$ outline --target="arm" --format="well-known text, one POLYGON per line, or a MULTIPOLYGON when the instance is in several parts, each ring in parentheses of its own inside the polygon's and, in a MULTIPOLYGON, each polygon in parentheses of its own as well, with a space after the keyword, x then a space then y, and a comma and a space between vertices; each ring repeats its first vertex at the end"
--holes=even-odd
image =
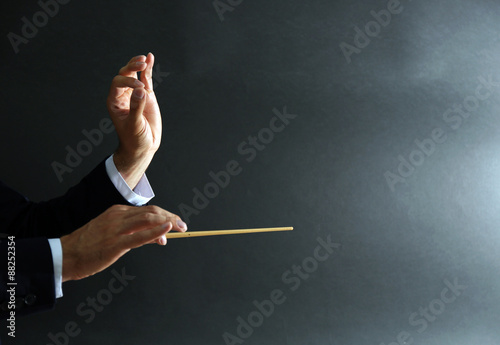
POLYGON ((7 290, 13 287, 6 284, 10 281, 7 272, 7 256, 9 241, 3 240, 0 244, 0 253, 2 253, 2 266, 5 268, 1 270, 0 281, 0 318, 4 319, 8 317, 11 311, 15 311, 15 317, 27 314, 51 309, 55 303, 54 282, 54 278, 53 267, 50 248, 46 238, 35 238, 19 240, 15 239, 15 281, 17 284, 15 287, 15 310, 9 303, 11 294, 7 290))
MULTIPOLYGON (((132 58, 113 80, 107 101, 107 107, 119 138, 119 145, 112 158, 120 176, 132 191, 144 175, 147 168, 160 144, 162 128, 160 110, 152 86, 152 71, 155 57, 150 53, 147 57, 142 55, 132 58), (141 73, 139 81, 137 78, 137 72, 141 73)), ((44 202, 37 203, 31 202, 21 195, 0 182, 0 227, 2 231, 23 238, 36 236, 57 237, 74 231, 115 204, 131 205, 117 190, 106 174, 105 162, 102 163, 63 196, 44 202)))
MULTIPOLYGON (((63 253, 63 281, 81 279, 101 271, 113 263, 131 249, 150 243, 166 244, 165 234, 172 229, 176 231, 187 231, 187 226, 178 216, 155 206, 147 206, 139 208, 119 205, 115 205, 98 217, 76 231, 61 238, 63 253)), ((161 142, 162 125, 159 107, 153 90, 152 71, 155 57, 150 53, 146 56, 142 55, 132 58, 113 80, 107 102, 107 107, 119 138, 119 146, 113 157, 117 169, 130 189, 134 189, 144 174, 161 142), (140 72, 140 81, 137 77, 140 72)))
POLYGON ((61 238, 61 242, 63 249, 63 281, 78 280, 100 272, 112 264, 131 249, 156 242, 164 246, 168 240, 163 236, 171 230, 183 232, 187 230, 185 225, 178 216, 156 206, 133 207, 121 205, 115 205, 95 219, 72 233, 61 238))
MULTIPOLYGON (((186 231, 179 217, 156 206, 134 207, 122 205, 115 205, 76 231, 61 238, 61 243, 64 251, 62 281, 81 279, 97 273, 108 267, 131 249, 147 244, 155 242, 165 245, 167 241, 163 236, 172 229, 179 231, 186 231)), ((53 309, 56 300, 53 264, 51 252, 48 241, 43 237, 15 240, 13 247, 15 251, 15 293, 14 297, 15 309, 9 304, 11 300, 8 271, 4 268, 0 273, 0 318, 4 319, 9 317, 11 310, 18 316, 53 309)), ((0 250, 2 266, 8 267, 7 253, 12 250, 8 249, 9 241, 3 240, 0 244, 0 250)))
POLYGON ((119 145, 113 157, 118 170, 131 189, 135 187, 145 172, 161 143, 162 128, 161 113, 153 90, 152 71, 154 63, 154 55, 150 53, 146 56, 137 56, 131 59, 126 66, 121 68, 118 75, 113 79, 107 102, 107 107, 119 138, 119 145), (137 75, 140 71, 140 81, 137 75))
POLYGON ((51 200, 38 203, 32 202, 4 184, 0 182, 0 227, 2 231, 20 238, 42 236, 53 238, 69 233, 82 226, 114 204, 129 204, 117 190, 110 180, 107 174, 104 160, 77 185, 69 189, 64 195, 51 200))
MULTIPOLYGON (((106 176, 106 169, 104 161, 91 173, 62 197, 38 204, 32 203, 4 185, 0 185, 0 195, 8 195, 12 202, 4 201, 0 208, 0 225, 7 225, 10 233, 22 237, 31 237, 41 233, 48 237, 69 233, 60 239, 63 254, 62 273, 62 281, 81 279, 99 272, 108 267, 131 249, 150 243, 166 244, 165 234, 172 229, 176 231, 186 231, 187 227, 179 217, 160 208, 151 206, 137 208, 125 205, 110 205, 128 203, 106 176)), ((152 87, 151 77, 154 59, 152 53, 147 56, 139 56, 132 59, 113 80, 107 105, 121 143, 113 157, 116 168, 128 187, 133 190, 142 178, 160 143, 161 137, 161 118, 158 105, 152 87), (141 72, 141 80, 137 80, 137 72, 141 72)), ((45 245, 37 247, 46 249, 34 255, 24 250, 22 255, 25 260, 20 277, 25 277, 30 282, 23 291, 41 291, 40 286, 45 292, 40 301, 49 301, 42 303, 41 309, 50 308, 55 301, 54 286, 54 273, 52 262, 46 260, 51 254, 45 239, 45 245), (33 274, 29 267, 44 261, 43 270, 40 266, 37 272, 48 272, 49 280, 37 281, 31 279, 33 274)), ((5 291, 0 291, 0 302, 5 301, 5 291)), ((7 274, 0 276, 0 282, 3 287, 7 274)), ((30 239, 23 243, 30 244, 36 243, 37 239, 30 239)), ((0 247, 0 254, 6 253, 6 248, 0 247)))

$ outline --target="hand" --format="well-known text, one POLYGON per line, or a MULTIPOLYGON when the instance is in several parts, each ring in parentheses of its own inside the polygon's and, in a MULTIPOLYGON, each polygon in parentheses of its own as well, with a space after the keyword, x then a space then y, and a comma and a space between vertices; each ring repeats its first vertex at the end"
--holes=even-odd
POLYGON ((142 55, 132 58, 127 65, 121 68, 118 75, 113 78, 110 91, 107 100, 107 107, 119 138, 119 146, 114 155, 114 162, 118 170, 131 189, 135 187, 145 172, 160 145, 162 129, 161 113, 153 89, 152 73, 154 62, 154 55, 150 53, 146 56, 142 55), (140 73, 140 81, 138 78, 137 73, 140 73))
POLYGON ((63 281, 78 280, 90 276, 103 270, 111 265, 131 249, 155 242, 165 245, 167 241, 164 235, 171 230, 183 232, 188 229, 178 216, 155 206, 136 207, 121 205, 115 205, 82 227, 72 233, 61 238, 61 242, 63 254, 63 271, 62 275, 63 281))

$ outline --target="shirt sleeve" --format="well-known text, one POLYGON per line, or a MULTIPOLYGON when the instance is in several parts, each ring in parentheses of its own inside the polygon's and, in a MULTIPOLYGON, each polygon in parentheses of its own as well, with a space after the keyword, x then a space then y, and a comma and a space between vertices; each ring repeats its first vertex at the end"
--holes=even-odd
POLYGON ((113 158, 113 154, 105 161, 106 171, 109 177, 115 187, 124 198, 131 204, 137 206, 141 206, 147 204, 155 195, 153 191, 145 174, 144 174, 134 190, 131 189, 118 171, 114 163, 113 158))
POLYGON ((62 287, 62 254, 63 256, 62 249, 60 239, 48 239, 52 254, 54 270, 55 288, 55 293, 57 299, 63 296, 62 287))
MULTIPOLYGON (((137 206, 141 206, 148 203, 155 195, 145 174, 142 177, 137 186, 133 190, 131 189, 118 171, 113 160, 113 154, 105 161, 106 171, 111 181, 120 194, 131 204, 137 206)), ((63 296, 62 285, 62 269, 63 255, 61 243, 59 238, 48 239, 52 254, 54 270, 55 288, 55 293, 57 299, 63 296)))

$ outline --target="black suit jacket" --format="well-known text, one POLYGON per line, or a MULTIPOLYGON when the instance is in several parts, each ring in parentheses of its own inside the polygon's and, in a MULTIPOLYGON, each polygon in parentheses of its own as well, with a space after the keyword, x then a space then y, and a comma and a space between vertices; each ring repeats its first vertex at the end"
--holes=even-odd
MULTIPOLYGON (((116 189, 109 178, 103 161, 78 184, 70 189, 62 196, 48 201, 36 203, 29 200, 0 181, 0 233, 15 235, 15 290, 16 316, 51 309, 55 306, 55 295, 53 263, 50 247, 46 238, 58 238, 79 228, 114 204, 129 204, 116 189)), ((8 258, 8 240, 4 238, 0 244, 0 318, 6 318, 13 309, 9 309, 10 295, 9 291, 8 258)))

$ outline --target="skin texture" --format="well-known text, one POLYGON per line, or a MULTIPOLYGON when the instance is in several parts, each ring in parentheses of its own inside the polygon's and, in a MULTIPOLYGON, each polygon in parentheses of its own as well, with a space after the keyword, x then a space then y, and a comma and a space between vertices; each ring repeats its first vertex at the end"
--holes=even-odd
POLYGON ((121 68, 118 75, 114 77, 107 101, 107 107, 119 138, 120 144, 114 155, 114 162, 118 170, 132 190, 135 187, 146 170, 160 145, 162 129, 161 113, 153 89, 152 72, 154 61, 154 55, 150 53, 146 56, 141 55, 132 58, 127 65, 121 68), (140 71, 140 79, 137 78, 140 71))
MULTIPOLYGON (((99 216, 88 223, 84 226, 70 234, 61 238, 61 242, 63 249, 63 281, 82 279, 97 273, 108 267, 133 248, 136 248, 162 238, 162 236, 172 230, 179 231, 186 231, 176 223, 181 218, 156 206, 137 207, 121 205, 114 205, 99 216)), ((166 245, 166 238, 161 244, 166 245)))
MULTIPOLYGON (((61 238, 63 253, 63 281, 82 279, 104 270, 133 248, 153 243, 165 245, 167 241, 164 235, 170 231, 187 231, 187 226, 178 216, 156 206, 137 207, 121 205, 115 205, 79 229, 61 238)), ((144 174, 161 142, 162 124, 160 110, 153 89, 152 73, 154 62, 154 55, 150 53, 146 56, 142 55, 132 58, 113 79, 107 101, 107 107, 119 138, 119 146, 113 157, 117 169, 132 190, 144 174)))

